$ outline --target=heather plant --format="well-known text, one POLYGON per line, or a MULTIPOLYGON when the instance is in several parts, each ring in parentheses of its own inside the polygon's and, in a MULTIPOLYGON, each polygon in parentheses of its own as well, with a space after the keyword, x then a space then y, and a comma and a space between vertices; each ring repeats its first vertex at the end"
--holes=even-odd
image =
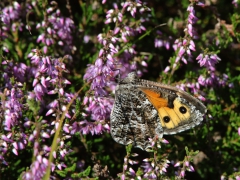
POLYGON ((98 0, 76 1, 11 1, 1 0, 0 5, 0 50, 0 72, 0 179, 20 179, 24 180, 53 179, 234 179, 240 180, 240 73, 240 0, 226 1, 173 0, 163 1, 142 1, 136 0, 116 1, 98 0), (188 92, 201 100, 207 107, 208 111, 201 125, 193 129, 174 135, 150 139, 152 147, 145 151, 135 148, 131 145, 125 146, 115 143, 110 134, 110 115, 114 100, 114 91, 117 83, 129 73, 135 71, 139 77, 172 85, 188 92))

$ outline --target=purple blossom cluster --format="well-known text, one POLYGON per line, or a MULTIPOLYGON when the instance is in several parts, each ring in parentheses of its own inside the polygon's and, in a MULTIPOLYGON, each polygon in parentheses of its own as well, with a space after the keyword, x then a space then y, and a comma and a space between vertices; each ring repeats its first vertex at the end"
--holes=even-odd
MULTIPOLYGON (((51 58, 47 56, 42 56, 40 52, 34 49, 29 55, 31 59, 33 66, 32 70, 34 75, 33 85, 34 89, 33 93, 29 97, 30 99, 34 99, 41 102, 43 105, 46 96, 50 96, 56 94, 58 95, 58 98, 54 100, 44 107, 48 109, 45 116, 51 116, 57 118, 49 122, 49 129, 46 129, 46 131, 41 133, 42 138, 50 138, 50 136, 54 134, 57 129, 59 125, 59 121, 58 117, 65 112, 65 117, 70 119, 73 115, 75 111, 74 107, 68 112, 67 106, 74 97, 74 94, 65 92, 65 88, 70 82, 65 78, 63 74, 68 72, 64 63, 63 62, 65 58, 70 57, 60 58, 51 58)), ((63 123, 63 130, 62 139, 68 140, 71 136, 70 133, 73 128, 72 126, 73 122, 69 123, 63 123)), ((72 149, 70 149, 64 145, 64 141, 62 140, 59 147, 60 158, 64 158, 64 156, 72 149)))
POLYGON ((46 10, 47 14, 46 19, 40 23, 36 24, 36 29, 42 29, 42 33, 38 36, 37 41, 37 43, 42 43, 43 47, 43 51, 45 54, 47 53, 49 48, 52 46, 58 45, 58 46, 62 47, 63 52, 64 54, 69 53, 73 53, 76 51, 76 47, 73 44, 73 38, 72 34, 75 29, 75 26, 73 20, 62 16, 60 10, 55 7, 51 7, 46 10))
POLYGON ((160 161, 158 158, 148 158, 143 160, 144 162, 141 167, 143 168, 144 173, 143 178, 150 179, 157 179, 157 177, 164 175, 167 171, 167 169, 169 166, 170 161, 166 158, 162 158, 160 161))
MULTIPOLYGON (((85 134, 91 133, 94 134, 99 134, 104 130, 104 126, 103 122, 108 119, 110 114, 113 101, 111 98, 103 97, 109 94, 105 88, 114 84, 111 80, 115 73, 115 61, 114 55, 119 51, 114 45, 118 39, 112 36, 104 37, 101 33, 98 37, 99 42, 106 46, 100 50, 98 59, 96 60, 94 66, 93 64, 89 65, 83 78, 91 85, 90 89, 94 92, 94 96, 85 97, 84 102, 86 106, 86 111, 87 113, 95 123, 86 120, 82 122, 83 127, 85 127, 80 130, 85 134)), ((109 129, 105 124, 107 130, 109 129)), ((78 125, 80 125, 76 124, 76 129, 78 125)))
POLYGON ((136 172, 135 171, 131 166, 132 166, 139 163, 138 161, 131 159, 136 157, 139 155, 136 153, 130 153, 125 156, 124 161, 123 168, 123 172, 118 175, 122 180, 131 178, 144 179, 156 179, 165 175, 169 166, 170 161, 165 157, 158 157, 158 149, 161 148, 160 142, 161 143, 168 144, 168 141, 162 138, 156 136, 153 139, 149 138, 149 141, 152 147, 148 147, 147 151, 151 153, 154 157, 150 158, 143 159, 143 163, 140 165, 142 173, 136 172))
POLYGON ((6 153, 10 150, 16 155, 18 155, 18 151, 24 149, 28 143, 27 136, 24 131, 24 125, 25 121, 22 122, 23 117, 23 113, 25 109, 23 103, 24 105, 24 94, 22 90, 23 86, 23 82, 25 81, 27 76, 28 68, 25 64, 21 63, 17 64, 10 61, 3 61, 2 64, 5 70, 2 75, 3 79, 4 79, 5 83, 4 82, 5 87, 1 87, 5 90, 2 92, 0 92, 1 96, 5 99, 1 104, 2 115, 4 118, 3 125, 4 131, 5 129, 6 134, 2 134, 0 138, 1 144, 3 146, 0 150, 0 158, 4 164, 8 164, 4 157, 6 153), (14 83, 13 76, 16 81, 14 83))
MULTIPOLYGON (((90 89, 94 95, 85 97, 84 103, 86 107, 87 116, 95 122, 86 121, 80 122, 86 127, 79 130, 84 134, 90 133, 93 134, 97 134, 101 133, 105 130, 109 131, 109 127, 106 123, 109 117, 113 103, 113 99, 109 97, 105 97, 109 94, 109 86, 112 91, 114 89, 116 84, 114 78, 119 72, 123 77, 137 68, 136 62, 130 62, 136 53, 133 47, 127 47, 122 54, 122 56, 117 57, 120 47, 118 46, 124 46, 124 43, 128 41, 128 37, 133 36, 145 30, 145 29, 140 22, 137 26, 131 27, 126 24, 122 25, 123 13, 126 10, 130 12, 132 16, 134 16, 138 8, 140 12, 147 10, 146 6, 144 6, 140 1, 134 2, 128 2, 122 3, 122 10, 119 9, 117 4, 113 4, 114 8, 107 11, 106 19, 105 24, 114 23, 116 24, 116 27, 112 30, 105 34, 98 34, 98 42, 103 46, 100 50, 97 58, 94 64, 89 64, 85 74, 84 78, 90 85, 90 89), (119 70, 118 68, 119 64, 121 66, 119 70)), ((141 61, 141 65, 144 67, 146 65, 145 61, 141 61)), ((76 124, 76 130, 79 125, 80 124, 76 124)), ((138 74, 141 74, 141 71, 138 71, 138 74)))
MULTIPOLYGON (((38 180, 42 179, 46 171, 48 164, 49 163, 47 158, 42 156, 41 151, 39 151, 40 147, 39 146, 39 142, 35 141, 37 142, 34 142, 34 156, 35 160, 31 165, 29 170, 23 173, 21 178, 25 180, 30 180, 35 179, 33 180, 38 180)), ((54 167, 54 165, 52 169, 53 171, 54 167)), ((47 149, 48 152, 50 150, 48 149, 47 149)), ((46 148, 44 149, 46 150, 46 148)))
MULTIPOLYGON (((63 97, 65 93, 64 91, 64 87, 69 84, 71 84, 67 79, 63 77, 62 73, 68 73, 68 71, 65 66, 63 62, 64 58, 53 59, 48 56, 42 56, 40 51, 39 51, 35 49, 27 56, 31 59, 32 66, 33 65, 31 70, 34 77, 33 83, 34 91, 37 100, 42 100, 45 94, 55 94, 59 93, 63 97)), ((58 105, 57 103, 53 103, 49 106, 52 106, 52 108, 56 108, 58 105)))
POLYGON ((170 49, 170 41, 172 38, 170 35, 169 39, 163 39, 162 37, 163 35, 161 31, 157 30, 156 35, 157 33, 157 37, 155 39, 155 43, 154 41, 155 48, 159 48, 164 47, 168 50, 170 49))
MULTIPOLYGON (((2 25, 0 29, 0 34, 1 40, 8 38, 9 34, 12 35, 12 33, 23 30, 24 24, 22 21, 21 17, 25 14, 27 14, 31 7, 29 6, 25 7, 27 8, 22 8, 18 2, 14 1, 12 4, 12 5, 7 6, 0 11, 3 13, 0 13, 1 21, 2 25)), ((9 48, 7 43, 3 43, 2 46, 3 51, 8 52, 9 52, 9 48)))
MULTIPOLYGON (((194 7, 195 5, 199 6, 204 7, 204 4, 200 2, 196 1, 192 1, 187 8, 188 16, 188 17, 186 21, 186 28, 184 29, 185 35, 183 38, 180 38, 176 39, 172 47, 177 54, 177 56, 175 60, 171 66, 167 66, 164 71, 164 73, 168 73, 172 68, 172 73, 179 65, 180 61, 182 61, 185 65, 189 62, 193 62, 193 57, 192 52, 196 51, 196 47, 194 41, 194 39, 198 39, 200 37, 199 36, 195 27, 193 25, 197 23, 198 19, 196 16, 196 13, 194 7)), ((187 90, 184 88, 188 87, 190 90, 191 88, 192 93, 197 94, 200 92, 200 87, 199 82, 187 82, 184 84, 177 85, 177 87, 183 90, 187 90)), ((204 96, 198 95, 201 100, 204 100, 204 96)))
POLYGON ((180 178, 180 179, 183 178, 184 178, 186 170, 190 172, 194 172, 195 170, 193 166, 191 165, 190 164, 190 160, 192 157, 192 155, 188 155, 190 156, 186 156, 184 160, 181 162, 179 162, 175 163, 174 167, 178 167, 179 168, 178 171, 175 172, 176 176, 180 178), (182 166, 181 168, 179 167, 182 166))
MULTIPOLYGON (((64 73, 68 73, 63 61, 72 57, 66 56, 63 58, 52 58, 48 56, 43 56, 41 51, 34 49, 28 56, 31 60, 30 67, 23 63, 7 60, 2 62, 3 68, 3 72, 2 76, 5 83, 0 96, 5 98, 5 102, 0 103, 4 118, 3 125, 5 133, 0 138, 1 145, 0 148, 0 158, 2 163, 7 165, 8 163, 5 157, 11 150, 17 157, 20 150, 24 150, 27 146, 34 144, 33 148, 36 159, 32 164, 29 171, 24 174, 23 179, 42 179, 48 164, 48 158, 50 150, 48 146, 44 145, 50 137, 54 135, 59 125, 59 116, 65 112, 65 118, 71 118, 75 112, 74 105, 70 111, 67 111, 66 105, 74 98, 74 94, 65 92, 65 87, 71 83, 64 77, 64 73), (40 109, 35 108, 36 115, 46 111, 45 116, 48 120, 43 119, 40 123, 44 125, 39 131, 40 124, 35 123, 37 119, 29 119, 23 116, 29 109, 33 108, 29 100, 40 102, 40 109), (24 91, 25 87, 32 87, 33 91, 24 91), (54 94, 58 94, 58 99, 50 100, 54 94), (55 120, 48 121, 50 116, 54 117, 55 120), (38 142, 41 137, 41 143, 38 142)), ((75 27, 71 19, 63 17, 58 9, 56 7, 47 9, 47 15, 43 22, 36 25, 37 30, 43 29, 36 41, 43 47, 44 53, 48 53, 48 49, 52 49, 53 45, 57 44, 62 47, 63 53, 71 53, 75 51, 72 34, 75 27)), ((17 2, 13 2, 12 5, 7 6, 2 10, 1 19, 3 26, 0 31, 1 39, 7 38, 17 31, 23 31, 24 24, 22 22, 22 18, 35 6, 39 5, 33 1, 25 4, 24 8, 17 2)), ((64 157, 71 152, 71 148, 64 142, 71 137, 72 126, 73 122, 63 124, 63 132, 58 150, 53 154, 56 161, 53 165, 60 169, 65 168, 64 161, 64 157)), ((8 53, 9 52, 7 44, 3 44, 3 50, 8 53)), ((26 26, 27 30, 31 30, 30 26, 26 26)))
POLYGON ((87 114, 84 116, 87 118, 88 115, 92 117, 89 118, 94 121, 89 121, 86 119, 82 121, 73 124, 73 129, 71 133, 79 132, 79 131, 83 133, 81 134, 87 134, 91 133, 92 135, 97 134, 102 134, 102 132, 107 131, 109 132, 110 128, 107 122, 109 118, 112 106, 112 99, 108 99, 103 97, 94 98, 96 97, 85 97, 84 102, 85 106, 87 103, 86 112, 87 114))
MULTIPOLYGON (((55 132, 58 127, 59 122, 58 118, 52 121, 46 120, 42 120, 41 123, 46 125, 40 131, 34 119, 32 120, 23 117, 24 112, 28 110, 28 104, 24 103, 29 100, 39 101, 42 109, 47 109, 46 117, 48 116, 59 117, 62 113, 66 111, 65 117, 71 118, 74 111, 74 107, 71 112, 67 111, 66 107, 69 102, 74 98, 73 94, 64 92, 65 86, 71 83, 62 75, 68 72, 63 62, 64 58, 51 58, 48 56, 42 56, 40 51, 34 49, 29 55, 32 63, 30 67, 22 63, 14 63, 11 61, 4 61, 1 63, 5 66, 3 76, 5 83, 4 92, 0 95, 5 97, 5 101, 1 103, 1 109, 3 109, 4 115, 4 120, 3 124, 6 134, 1 136, 0 160, 5 164, 9 164, 5 159, 5 155, 10 150, 17 156, 19 151, 25 149, 28 143, 34 143, 34 154, 37 158, 30 167, 30 171, 24 174, 23 179, 32 179, 33 175, 37 179, 41 179, 45 172, 47 165, 47 159, 49 154, 50 148, 45 146, 44 154, 41 150, 41 147, 38 141, 40 137, 43 142, 51 137, 55 132), (32 83, 33 91, 27 92, 23 91, 23 83, 27 83, 32 79, 33 79, 32 83), (45 101, 49 101, 52 94, 58 94, 59 98, 54 100, 47 105, 45 101), (32 132, 29 128, 34 130, 32 132), (40 151, 39 154, 36 152, 40 151)), ((63 142, 71 137, 70 132, 72 128, 71 124, 65 123, 63 126, 63 132, 58 150, 53 157, 62 160, 53 165, 60 169, 67 166, 63 163, 65 155, 72 151, 67 145, 63 142)))
POLYGON ((1 19, 2 23, 3 21, 4 27, 0 30, 7 31, 13 31, 15 32, 17 30, 22 31, 23 29, 24 24, 20 21, 20 17, 22 16, 24 12, 22 8, 18 2, 14 1, 13 4, 6 7, 2 10, 1 19))
MULTIPOLYGON (((201 67, 205 67, 207 70, 207 74, 206 76, 200 75, 198 79, 198 83, 203 86, 226 86, 228 81, 228 76, 225 74, 223 74, 222 78, 216 75, 216 69, 215 67, 217 63, 221 60, 216 54, 210 54, 206 53, 205 55, 201 54, 196 58, 201 67)), ((232 84, 229 84, 229 87, 232 87, 232 84)))
POLYGON ((136 173, 135 172, 130 166, 136 164, 137 164, 140 162, 130 159, 138 156, 138 154, 136 153, 131 153, 133 154, 129 154, 125 156, 124 161, 123 168, 123 172, 118 175, 122 180, 129 179, 126 177, 132 178, 136 177, 136 173))
MULTIPOLYGON (((198 39, 199 37, 196 30, 193 25, 197 23, 198 19, 195 15, 196 13, 195 14, 194 4, 191 3, 188 7, 187 10, 189 13, 187 20, 186 28, 184 29, 185 33, 185 37, 182 39, 177 39, 174 44, 173 47, 175 51, 178 50, 178 54, 176 59, 175 62, 176 63, 180 60, 182 60, 186 65, 187 63, 187 61, 192 62, 192 51, 196 51, 195 46, 193 39, 198 39), (187 55, 188 59, 185 58, 184 55, 187 55)), ((202 3, 197 3, 196 5, 202 6, 202 3)))
POLYGON ((173 47, 174 51, 178 52, 177 53, 177 56, 171 68, 169 66, 166 67, 164 71, 166 74, 172 68, 173 69, 175 69, 180 60, 184 63, 186 64, 189 62, 193 62, 193 57, 192 52, 197 50, 196 49, 195 44, 193 40, 199 38, 196 28, 195 29, 194 24, 196 24, 198 20, 198 19, 195 14, 196 14, 194 7, 194 5, 200 6, 203 7, 204 5, 203 3, 196 1, 195 3, 194 1, 190 3, 187 9, 188 13, 188 17, 186 23, 186 28, 184 29, 185 35, 183 38, 180 38, 176 39, 172 47, 173 47))
MULTIPOLYGON (((222 78, 217 76, 216 73, 216 64, 221 60, 215 53, 211 52, 206 52, 198 55, 196 59, 201 67, 204 67, 206 70, 206 74, 201 74, 198 79, 197 82, 187 82, 184 84, 177 85, 177 87, 183 90, 186 90, 186 87, 190 89, 192 93, 197 94, 199 99, 205 101, 205 98, 200 94, 202 94, 201 90, 201 86, 213 86, 218 85, 223 86, 227 85, 228 77, 225 73, 222 78)), ((195 44, 193 40, 198 38, 199 37, 195 28, 193 25, 197 23, 198 19, 195 15, 196 13, 194 8, 194 4, 195 5, 202 7, 206 6, 201 2, 196 1, 194 1, 188 6, 187 10, 189 13, 189 15, 187 19, 186 28, 184 29, 185 33, 185 37, 184 38, 176 39, 173 45, 173 49, 178 52, 175 61, 172 66, 173 71, 177 66, 177 65, 180 60, 184 63, 186 64, 189 62, 193 62, 193 57, 192 52, 197 50, 196 49, 195 44)), ((170 72, 171 67, 167 66, 164 71, 166 73, 170 72)), ((229 84, 229 88, 233 85, 229 84)))
MULTIPOLYGON (((74 30, 75 30, 75 26, 72 19, 63 17, 60 12, 56 5, 56 2, 51 1, 51 4, 55 6, 46 9, 47 17, 40 23, 36 24, 36 29, 39 30, 41 29, 42 33, 37 37, 37 43, 41 43, 41 46, 43 46, 43 52, 46 54, 49 48, 57 45, 61 47, 61 51, 63 51, 63 54, 69 53, 73 53, 76 51, 76 47, 73 44, 73 39, 72 35, 74 30)), ((0 30, 0 34, 2 38, 8 37, 10 32, 23 31, 24 25, 22 18, 38 5, 35 1, 30 2, 25 4, 24 9, 18 2, 14 1, 12 4, 6 7, 2 10, 1 19, 3 26, 0 30)), ((9 48, 7 44, 3 44, 3 50, 7 52, 9 48)), ((31 31, 32 27, 27 24, 26 29, 31 31)))
POLYGON ((153 139, 150 138, 149 140, 151 144, 151 148, 150 148, 146 151, 154 153, 153 154, 153 158, 147 158, 143 160, 143 164, 141 166, 143 169, 144 175, 143 173, 143 178, 150 179, 155 179, 158 177, 164 176, 167 171, 167 169, 169 166, 170 161, 166 158, 168 157, 162 157, 160 158, 157 156, 158 152, 157 150, 161 148, 161 144, 159 143, 167 144, 169 143, 166 139, 158 137, 154 137, 153 139))
POLYGON ((230 87, 234 86, 230 83, 229 85, 228 82, 228 76, 225 74, 223 74, 222 77, 217 76, 216 73, 216 69, 215 67, 217 63, 221 60, 216 54, 210 54, 206 53, 206 55, 204 55, 201 53, 196 59, 201 67, 204 67, 206 70, 206 74, 200 74, 198 78, 197 82, 188 82, 184 84, 177 85, 177 87, 183 90, 187 90, 184 88, 189 88, 193 94, 197 94, 199 99, 200 99, 205 102, 205 98, 200 94, 202 94, 201 90, 201 86, 221 86, 223 87, 227 85, 227 83, 230 87))

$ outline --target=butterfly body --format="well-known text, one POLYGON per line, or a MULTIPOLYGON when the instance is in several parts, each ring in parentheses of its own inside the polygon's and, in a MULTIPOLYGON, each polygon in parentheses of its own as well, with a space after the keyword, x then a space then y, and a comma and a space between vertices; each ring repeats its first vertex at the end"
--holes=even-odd
POLYGON ((165 134, 175 134, 194 127, 203 121, 203 117, 206 112, 206 107, 197 99, 185 92, 174 87, 155 82, 139 79, 137 78, 135 73, 129 73, 128 76, 117 85, 115 93, 115 102, 110 116, 111 124, 111 135, 116 142, 126 145, 133 143, 133 145, 142 149, 146 149, 150 146, 149 142, 149 138, 153 138, 157 135, 160 139, 165 134))

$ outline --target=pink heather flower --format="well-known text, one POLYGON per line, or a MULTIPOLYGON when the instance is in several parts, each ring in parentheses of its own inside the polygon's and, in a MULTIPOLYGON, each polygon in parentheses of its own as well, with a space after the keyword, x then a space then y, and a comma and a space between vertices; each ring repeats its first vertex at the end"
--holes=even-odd
MULTIPOLYGON (((192 41, 190 41, 189 49, 193 51, 196 51, 195 46, 195 44, 193 44, 195 43, 191 44, 192 41)), ((188 53, 189 56, 192 54, 188 53)), ((190 51, 189 50, 189 52, 190 52, 190 51)))
POLYGON ((93 98, 93 99, 89 101, 89 106, 86 110, 89 112, 91 112, 92 118, 94 120, 103 120, 108 119, 110 114, 113 102, 113 99, 107 98, 93 98))
MULTIPOLYGON (((167 172, 166 168, 164 167, 163 166, 161 170, 165 172, 167 172)), ((162 174, 162 173, 161 172, 161 174, 162 174)))
POLYGON ((171 69, 169 68, 171 67, 167 66, 164 71, 164 73, 166 73, 171 69))
POLYGON ((151 165, 154 169, 155 165, 155 164, 152 160, 151 165))
POLYGON ((135 16, 135 15, 137 11, 138 8, 140 12, 144 12, 146 10, 144 9, 149 10, 149 8, 144 8, 142 2, 138 0, 135 2, 133 2, 129 1, 131 2, 126 2, 123 4, 123 8, 127 8, 127 11, 130 11, 130 13, 134 18, 135 16))
POLYGON ((188 24, 187 29, 188 27, 188 32, 191 37, 193 36, 193 31, 192 33, 193 29, 192 24, 188 24))
POLYGON ((156 48, 160 47, 159 48, 164 46, 168 51, 170 48, 170 42, 166 40, 162 40, 162 39, 157 38, 153 41, 155 41, 154 44, 156 48))
POLYGON ((206 98, 200 95, 199 94, 198 99, 199 99, 204 102, 205 100, 206 102, 206 98))
POLYGON ((185 171, 183 170, 181 170, 180 175, 182 177, 186 176, 185 175, 185 171))
POLYGON ((40 135, 44 138, 50 138, 50 135, 48 133, 44 132, 40 135))
POLYGON ((181 45, 179 52, 178 53, 178 57, 182 57, 182 56, 185 52, 185 48, 182 46, 181 45))
POLYGON ((183 63, 187 64, 187 59, 186 61, 185 57, 183 57, 180 59, 184 62, 183 63))
POLYGON ((149 158, 145 158, 147 159, 143 159, 144 162, 149 162, 149 158))
POLYGON ((176 167, 180 166, 180 162, 178 162, 173 166, 176 167))
POLYGON ((225 180, 227 178, 223 175, 221 175, 220 179, 223 180, 225 180))
POLYGON ((197 4, 196 5, 201 7, 205 7, 205 4, 201 2, 197 2, 197 4))
POLYGON ((139 33, 140 34, 144 31, 146 31, 146 29, 143 25, 139 24, 139 25, 135 27, 134 31, 139 33))
POLYGON ((232 3, 235 7, 236 9, 238 6, 238 0, 233 0, 232 3))
POLYGON ((157 179, 157 177, 155 173, 153 172, 151 173, 149 178, 153 179, 157 179))
POLYGON ((129 159, 128 163, 129 161, 129 164, 134 165, 132 164, 137 164, 139 162, 135 161, 132 161, 134 160, 129 159))
POLYGON ((161 142, 162 140, 162 143, 168 144, 169 142, 165 139, 162 138, 161 142))
MULTIPOLYGON (((32 179, 34 177, 35 180, 41 180, 43 177, 45 173, 47 166, 47 164, 46 163, 42 163, 37 160, 31 164, 29 171, 28 171, 24 173, 23 174, 22 179, 25 180, 32 179)), ((47 159, 45 157, 45 160, 43 162, 46 162, 47 159)))
POLYGON ((182 44, 184 46, 186 46, 188 41, 186 40, 188 39, 183 39, 182 44))
POLYGON ((184 91, 185 91, 185 89, 186 85, 184 84, 179 84, 181 85, 177 85, 176 87, 184 91))
POLYGON ((130 167, 129 169, 130 175, 135 177, 136 175, 135 171, 130 167))
POLYGON ((141 166, 143 169, 144 173, 145 173, 149 172, 153 170, 153 168, 149 162, 144 162, 141 166))
POLYGON ((201 85, 205 86, 206 82, 206 78, 204 78, 201 74, 198 79, 198 83, 201 85))
POLYGON ((193 166, 191 164, 190 166, 189 169, 190 167, 189 171, 194 172, 195 170, 193 166))
POLYGON ((12 151, 14 154, 18 156, 18 151, 14 148, 13 147, 12 151))
POLYGON ((128 158, 126 157, 125 156, 124 161, 125 164, 128 163, 128 158))

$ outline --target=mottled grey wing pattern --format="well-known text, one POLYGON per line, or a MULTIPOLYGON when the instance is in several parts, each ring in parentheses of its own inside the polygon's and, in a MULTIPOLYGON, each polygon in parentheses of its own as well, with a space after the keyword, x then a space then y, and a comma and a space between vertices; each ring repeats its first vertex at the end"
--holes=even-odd
POLYGON ((151 103, 149 101, 144 93, 133 85, 133 79, 126 79, 117 86, 116 90, 115 99, 115 103, 111 113, 111 134, 114 140, 119 143, 125 145, 132 143, 133 145, 142 149, 146 149, 150 146, 149 142, 149 138, 154 138, 156 134, 160 139, 163 135, 163 131, 160 123, 159 122, 159 118, 158 113, 151 103))

